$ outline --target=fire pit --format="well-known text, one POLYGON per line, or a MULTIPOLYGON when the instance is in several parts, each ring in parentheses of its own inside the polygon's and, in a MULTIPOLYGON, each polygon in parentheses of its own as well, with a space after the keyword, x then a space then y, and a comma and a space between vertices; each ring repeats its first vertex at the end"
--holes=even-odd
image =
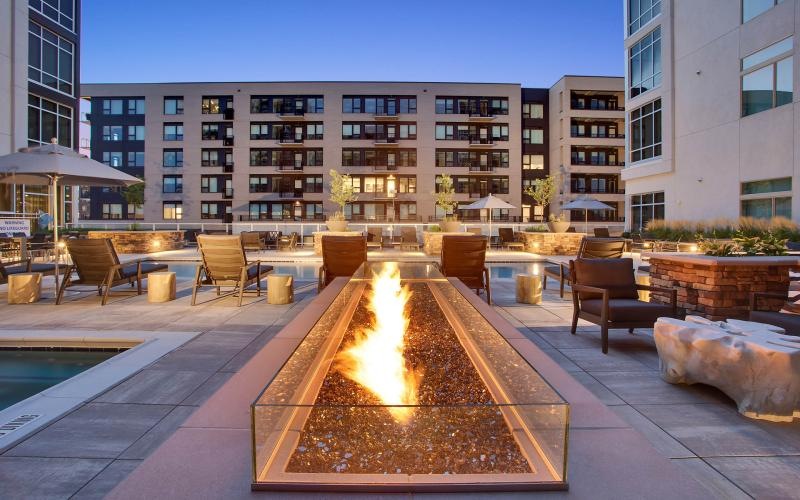
POLYGON ((280 490, 396 491, 453 491, 565 489, 569 406, 450 283, 429 264, 366 263, 347 284, 252 406, 254 470, 253 489, 280 490))

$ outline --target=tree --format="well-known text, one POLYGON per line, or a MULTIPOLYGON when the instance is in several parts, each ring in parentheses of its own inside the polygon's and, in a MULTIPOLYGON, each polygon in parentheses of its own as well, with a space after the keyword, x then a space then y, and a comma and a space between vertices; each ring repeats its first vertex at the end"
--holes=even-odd
POLYGON ((127 203, 139 206, 144 203, 144 183, 140 183, 124 188, 121 193, 121 194, 127 203))
POLYGON ((331 169, 329 173, 331 177, 330 186, 330 200, 340 206, 340 209, 329 218, 332 220, 345 220, 344 211, 346 205, 357 200, 357 196, 354 192, 351 178, 349 174, 341 174, 335 170, 331 169))
POLYGON ((434 194, 436 206, 439 206, 445 213, 444 219, 446 220, 450 219, 455 220, 456 216, 452 214, 449 218, 448 215, 453 213, 458 204, 455 200, 454 197, 455 190, 454 190, 452 178, 448 174, 444 174, 440 178, 438 189, 434 194))
POLYGON ((558 190, 559 184, 559 176, 551 174, 543 178, 533 180, 533 186, 527 186, 524 191, 527 195, 531 196, 536 203, 542 207, 542 215, 547 207, 550 203, 551 204, 558 190))

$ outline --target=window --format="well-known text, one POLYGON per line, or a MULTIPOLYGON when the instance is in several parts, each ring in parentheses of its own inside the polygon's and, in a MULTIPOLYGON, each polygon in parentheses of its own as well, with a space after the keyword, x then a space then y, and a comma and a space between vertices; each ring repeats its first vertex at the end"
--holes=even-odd
POLYGON ((663 220, 665 217, 664 191, 640 194, 631 196, 630 206, 631 208, 631 229, 635 231, 640 231, 644 229, 649 221, 654 219, 663 220))
POLYGON ((102 132, 103 134, 103 141, 122 141, 123 137, 123 126, 103 126, 102 132))
POLYGON ((742 217, 769 218, 779 216, 791 219, 791 205, 792 177, 773 179, 741 183, 741 213, 742 217))
POLYGON ((128 140, 131 141, 135 140, 142 141, 145 139, 145 127, 140 125, 136 126, 128 126, 128 140))
POLYGON ((662 76, 661 61, 661 31, 659 26, 643 38, 636 44, 630 48, 629 69, 630 91, 630 97, 635 97, 660 85, 662 76))
POLYGON ((524 154, 523 157, 522 166, 523 170, 544 170, 544 156, 535 154, 524 154))
POLYGON ((201 218, 206 219, 217 219, 222 218, 220 212, 220 202, 201 202, 201 218))
POLYGON ((783 0, 742 0, 742 23, 745 23, 770 9, 776 5, 783 2, 783 0))
POLYGON ((202 124, 202 140, 217 140, 221 138, 219 128, 219 124, 214 123, 210 124, 202 124))
POLYGON ((122 161, 123 157, 122 152, 112 152, 105 151, 103 154, 103 163, 110 166, 115 167, 123 167, 122 161))
POLYGON ((163 186, 162 193, 182 193, 182 176, 163 176, 163 186))
POLYGON ((629 34, 633 34, 637 31, 644 25, 659 14, 661 10, 661 0, 629 0, 628 20, 629 24, 629 34))
POLYGON ((183 149, 164 149, 163 152, 163 167, 183 167, 183 149))
POLYGON ((28 3, 30 9, 35 10, 69 30, 74 32, 74 0, 30 0, 28 3))
POLYGON ((144 220, 143 206, 142 204, 127 204, 127 219, 144 220))
POLYGON ((203 149, 201 152, 201 166, 221 166, 220 158, 219 150, 213 150, 203 149))
POLYGON ((163 127, 163 141, 183 141, 183 123, 165 123, 163 127))
POLYGON ((182 97, 164 97, 164 115, 178 115, 183 114, 184 110, 183 104, 184 105, 182 97))
POLYGON ((793 37, 790 37, 743 58, 741 62, 742 72, 742 116, 747 116, 792 102, 793 94, 793 58, 791 54, 793 46, 793 37))
POLYGON ((145 99, 128 99, 128 115, 145 115, 145 99))
POLYGON ((306 139, 311 140, 323 140, 323 132, 324 132, 322 123, 310 123, 306 125, 306 139))
POLYGON ((543 104, 537 103, 524 103, 522 107, 523 118, 536 119, 543 119, 543 104))
POLYGON ((103 99, 103 114, 108 115, 121 115, 123 108, 123 99, 103 99))
POLYGON ((144 167, 144 152, 128 152, 128 156, 127 167, 144 167))
POLYGON ((218 98, 203 98, 201 106, 202 106, 202 114, 220 114, 220 104, 218 98))
POLYGON ((543 129, 523 129, 523 144, 544 144, 543 135, 543 129))
POLYGON ((104 203, 102 206, 102 219, 122 219, 122 204, 108 204, 104 203))
POLYGON ((394 116, 399 113, 414 114, 417 112, 417 102, 416 97, 373 96, 344 96, 342 100, 342 109, 343 113, 364 113, 382 115, 394 116))
POLYGON ((56 138, 59 145, 72 148, 72 108, 54 102, 34 95, 28 94, 28 141, 30 145, 49 144, 52 138, 56 138))
POLYGON ((312 98, 307 98, 306 103, 306 113, 324 113, 324 99, 321 97, 310 97, 312 98))
POLYGON ((182 202, 178 201, 176 202, 163 202, 163 219, 168 220, 178 220, 182 219, 182 202))
POLYGON ((638 161, 661 156, 662 150, 661 109, 661 98, 654 101, 632 111, 630 115, 631 153, 631 162, 636 162, 638 161))
POLYGON ((72 43, 31 21, 29 25, 28 75, 29 79, 68 95, 72 95, 73 89, 74 47, 72 43))
POLYGON ((220 188, 221 184, 217 176, 201 176, 201 193, 216 193, 221 192, 220 188))

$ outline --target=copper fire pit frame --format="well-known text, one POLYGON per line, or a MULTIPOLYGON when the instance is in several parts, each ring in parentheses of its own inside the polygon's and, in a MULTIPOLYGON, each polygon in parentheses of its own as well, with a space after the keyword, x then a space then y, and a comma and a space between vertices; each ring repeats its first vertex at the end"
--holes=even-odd
MULTIPOLYGON (((555 490, 567 489, 566 467, 569 419, 569 405, 461 294, 433 265, 424 263, 399 264, 403 283, 421 282, 426 284, 493 399, 491 407, 497 409, 532 470, 526 473, 412 474, 405 473, 287 472, 286 468, 297 447, 307 419, 315 407, 315 400, 347 328, 372 275, 382 263, 366 263, 344 287, 283 366, 251 406, 253 469, 252 490, 287 490, 401 492, 555 490)), ((415 411, 471 411, 488 405, 417 405, 415 411)))

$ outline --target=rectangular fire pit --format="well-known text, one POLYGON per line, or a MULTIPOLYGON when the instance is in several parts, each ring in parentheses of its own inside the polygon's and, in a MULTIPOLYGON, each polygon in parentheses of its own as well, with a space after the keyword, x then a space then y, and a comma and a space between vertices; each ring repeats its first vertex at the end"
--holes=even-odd
POLYGON ((367 264, 349 281, 252 406, 254 490, 404 491, 465 491, 565 489, 569 406, 450 283, 429 264, 367 264))

